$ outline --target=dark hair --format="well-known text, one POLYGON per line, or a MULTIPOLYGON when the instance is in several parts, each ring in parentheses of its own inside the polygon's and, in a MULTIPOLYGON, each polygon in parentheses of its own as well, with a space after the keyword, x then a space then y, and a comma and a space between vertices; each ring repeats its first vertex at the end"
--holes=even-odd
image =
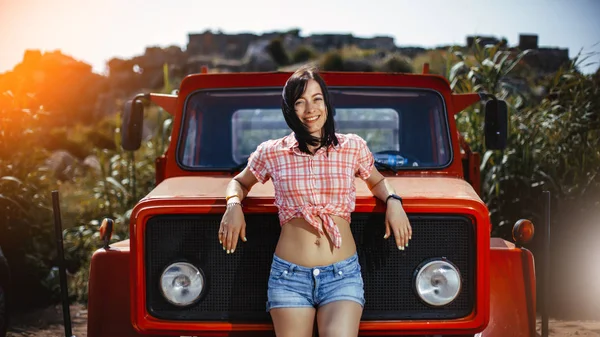
POLYGON ((315 67, 309 66, 304 66, 300 68, 287 80, 282 93, 282 111, 286 122, 295 134, 297 140, 299 144, 299 148, 302 152, 310 154, 308 149, 308 145, 323 147, 327 148, 331 145, 338 145, 338 140, 335 134, 334 116, 335 112, 333 107, 330 102, 329 92, 325 83, 315 67), (295 103, 301 96, 304 93, 307 83, 311 79, 316 81, 319 85, 323 93, 324 102, 327 110, 327 116, 326 121, 323 127, 323 133, 320 139, 310 134, 307 128, 298 117, 295 110, 295 103))

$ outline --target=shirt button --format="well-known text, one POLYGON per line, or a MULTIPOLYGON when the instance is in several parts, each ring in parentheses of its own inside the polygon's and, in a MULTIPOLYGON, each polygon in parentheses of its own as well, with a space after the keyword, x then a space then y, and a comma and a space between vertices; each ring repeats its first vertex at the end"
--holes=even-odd
POLYGON ((320 274, 320 270, 318 269, 314 269, 313 271, 313 275, 316 276, 318 276, 320 274))

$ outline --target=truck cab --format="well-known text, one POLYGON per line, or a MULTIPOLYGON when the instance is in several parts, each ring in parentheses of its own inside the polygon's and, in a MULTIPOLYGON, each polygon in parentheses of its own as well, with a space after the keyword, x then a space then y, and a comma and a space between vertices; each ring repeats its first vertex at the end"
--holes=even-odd
MULTIPOLYGON (((460 137, 454 116, 475 103, 485 104, 486 124, 484 130, 488 149, 502 149, 506 141, 506 103, 488 95, 477 93, 455 94, 444 77, 426 74, 323 72, 335 110, 336 132, 357 134, 367 141, 377 167, 401 196, 413 230, 410 247, 399 251, 392 240, 384 240, 385 205, 374 197, 361 179, 355 176, 356 206, 350 221, 363 274, 366 302, 358 334, 371 336, 394 335, 531 336, 535 335, 535 278, 532 253, 521 247, 533 225, 518 223, 516 244, 492 236, 488 209, 479 194, 479 158, 460 137)), ((125 105, 122 128, 123 148, 133 151, 140 147, 144 100, 159 105, 174 117, 169 147, 156 162, 156 187, 139 201, 130 215, 130 238, 98 250, 93 254, 89 280, 88 336, 189 336, 274 335, 272 323, 265 309, 269 268, 280 230, 272 182, 255 185, 243 202, 248 242, 240 242, 235 254, 227 254, 218 242, 217 230, 226 205, 225 188, 234 175, 245 167, 248 157, 261 142, 291 134, 281 112, 281 90, 291 72, 257 73, 195 74, 184 78, 176 95, 142 94, 125 105), (184 267, 194 269, 195 279, 168 276, 184 267), (174 301, 171 292, 187 295, 186 300, 174 301), (192 296, 185 288, 192 286, 200 291, 192 296)))

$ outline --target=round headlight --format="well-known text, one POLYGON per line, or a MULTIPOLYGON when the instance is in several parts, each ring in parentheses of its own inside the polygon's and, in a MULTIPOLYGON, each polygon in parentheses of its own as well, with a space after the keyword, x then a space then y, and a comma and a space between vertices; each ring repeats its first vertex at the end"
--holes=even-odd
POLYGON ((441 260, 435 260, 426 263, 419 269, 415 277, 415 285, 417 293, 423 301, 432 306, 443 306, 452 302, 458 295, 461 289, 461 277, 459 271, 454 265, 447 261, 441 260))
POLYGON ((186 306, 195 302, 200 296, 204 288, 205 282, 204 278, 200 270, 190 263, 184 262, 178 262, 170 265, 163 271, 160 282, 162 293, 166 300, 172 304, 179 306, 186 306))

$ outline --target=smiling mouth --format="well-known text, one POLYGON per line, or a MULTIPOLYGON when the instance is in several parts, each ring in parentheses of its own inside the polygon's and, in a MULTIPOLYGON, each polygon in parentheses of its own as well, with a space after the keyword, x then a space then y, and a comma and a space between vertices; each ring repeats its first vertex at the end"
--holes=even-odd
POLYGON ((303 119, 307 122, 313 122, 319 119, 320 115, 318 115, 313 117, 307 118, 303 119))

